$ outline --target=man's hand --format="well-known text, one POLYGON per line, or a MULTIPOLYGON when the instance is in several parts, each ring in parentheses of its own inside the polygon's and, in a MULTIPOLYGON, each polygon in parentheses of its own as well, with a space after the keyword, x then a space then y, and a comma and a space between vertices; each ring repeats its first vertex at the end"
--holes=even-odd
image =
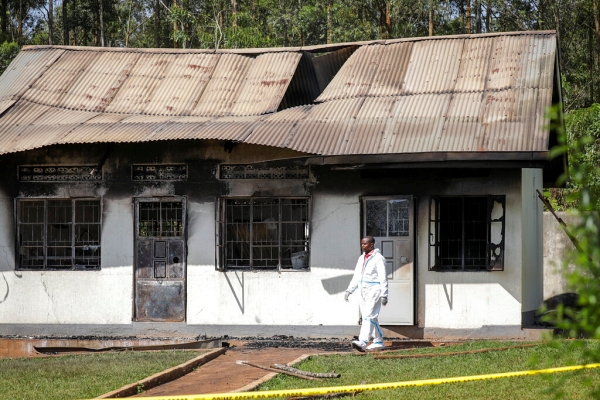
POLYGON ((348 291, 346 291, 344 296, 344 300, 347 302, 349 301, 349 297, 351 293, 348 291))
POLYGON ((386 306, 388 302, 388 298, 386 297, 382 297, 381 300, 383 306, 386 306))

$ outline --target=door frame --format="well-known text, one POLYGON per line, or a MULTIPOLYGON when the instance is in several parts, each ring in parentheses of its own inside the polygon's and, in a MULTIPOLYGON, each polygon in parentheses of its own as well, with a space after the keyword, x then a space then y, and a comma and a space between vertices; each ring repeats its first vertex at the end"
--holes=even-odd
MULTIPOLYGON (((183 268, 183 294, 182 299, 184 310, 184 318, 181 322, 187 322, 187 261, 188 257, 187 244, 188 238, 187 215, 187 196, 167 195, 169 196, 140 196, 132 198, 133 214, 133 266, 132 283, 133 287, 132 318, 132 322, 147 322, 145 321, 139 321, 136 311, 137 285, 138 246, 139 230, 139 225, 138 221, 139 213, 139 203, 157 202, 180 201, 182 204, 182 210, 183 234, 182 239, 184 246, 185 258, 183 268)), ((157 323, 160 321, 154 321, 157 323)))
POLYGON ((392 324, 395 326, 418 326, 418 309, 419 305, 418 300, 418 213, 419 197, 414 195, 407 194, 399 195, 363 195, 359 197, 360 207, 360 233, 361 240, 366 234, 367 219, 366 206, 366 201, 371 200, 383 200, 406 199, 411 199, 412 212, 409 208, 409 215, 412 220, 412 248, 413 258, 412 281, 412 297, 413 305, 412 310, 413 314, 412 319, 412 324, 392 324))

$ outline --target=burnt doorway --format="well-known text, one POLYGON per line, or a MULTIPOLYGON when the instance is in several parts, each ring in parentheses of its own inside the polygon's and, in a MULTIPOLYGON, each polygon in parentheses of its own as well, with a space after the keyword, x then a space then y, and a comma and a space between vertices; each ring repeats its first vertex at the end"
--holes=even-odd
POLYGON ((164 198, 135 198, 135 291, 134 320, 139 321, 176 322, 185 320, 186 278, 186 248, 185 244, 186 212, 186 206, 185 199, 181 197, 168 197, 164 198))

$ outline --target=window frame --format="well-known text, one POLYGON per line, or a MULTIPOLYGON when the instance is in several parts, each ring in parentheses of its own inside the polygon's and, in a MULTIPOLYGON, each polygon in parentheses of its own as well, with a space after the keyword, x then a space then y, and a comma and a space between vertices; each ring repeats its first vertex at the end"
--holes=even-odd
MULTIPOLYGON (((216 229, 217 233, 216 270, 224 272, 229 271, 279 272, 303 272, 310 271, 311 223, 311 206, 312 200, 310 196, 237 196, 233 197, 224 197, 217 199, 217 208, 216 229), (278 210, 280 218, 277 222, 278 226, 278 259, 277 266, 269 267, 257 267, 252 265, 252 261, 248 266, 228 266, 226 253, 227 249, 227 221, 226 217, 228 201, 245 200, 252 202, 260 199, 271 200, 278 200, 278 210), (282 249, 284 245, 282 243, 282 232, 281 225, 286 222, 302 222, 306 224, 305 230, 306 230, 305 246, 306 250, 306 267, 299 269, 282 266, 282 249), (307 209, 306 212, 306 221, 282 221, 281 215, 282 211, 282 200, 305 200, 307 209)), ((249 248, 249 255, 251 260, 253 254, 252 243, 249 248)), ((251 221, 250 225, 257 222, 251 221)))
POLYGON ((447 272, 469 272, 504 271, 505 245, 506 195, 450 195, 448 196, 431 196, 429 204, 428 271, 447 272), (464 203, 467 198, 487 198, 486 226, 486 263, 484 267, 470 269, 466 268, 465 261, 467 258, 464 251, 466 240, 464 239, 465 229, 464 203), (461 217, 461 245, 462 249, 461 254, 461 269, 455 269, 448 266, 441 266, 441 250, 440 229, 441 220, 440 211, 440 201, 444 199, 461 199, 462 204, 461 217), (497 229, 500 224, 500 243, 492 243, 492 225, 497 229), (492 214, 494 210, 495 203, 499 203, 502 208, 502 215, 498 218, 493 218, 492 214), (492 253, 496 253, 493 258, 492 253))
POLYGON ((15 226, 15 269, 22 271, 97 271, 101 269, 102 249, 103 203, 102 198, 96 197, 83 197, 79 198, 16 198, 14 204, 15 226), (71 260, 71 267, 48 267, 48 248, 57 246, 49 246, 48 231, 49 222, 48 217, 49 208, 48 203, 54 201, 69 201, 71 209, 71 219, 70 246, 61 246, 71 248, 70 262, 71 260), (21 259, 21 248, 30 246, 22 246, 20 238, 22 227, 29 223, 21 222, 21 204, 28 202, 43 202, 42 242, 42 246, 32 246, 42 248, 43 256, 43 265, 39 267, 23 266, 21 259), (82 247, 76 240, 78 225, 88 225, 91 224, 98 225, 98 244, 95 251, 98 251, 98 263, 94 266, 77 265, 75 262, 77 258, 77 250, 82 247), (98 222, 77 222, 76 219, 77 208, 76 203, 84 201, 92 201, 97 202, 98 210, 98 222))

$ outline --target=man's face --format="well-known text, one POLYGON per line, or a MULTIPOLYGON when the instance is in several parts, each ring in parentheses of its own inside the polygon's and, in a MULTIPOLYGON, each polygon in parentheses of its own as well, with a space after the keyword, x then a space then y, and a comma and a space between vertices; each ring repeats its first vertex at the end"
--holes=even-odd
POLYGON ((374 243, 371 242, 367 239, 362 239, 361 242, 361 248, 363 252, 367 253, 374 249, 374 243))

